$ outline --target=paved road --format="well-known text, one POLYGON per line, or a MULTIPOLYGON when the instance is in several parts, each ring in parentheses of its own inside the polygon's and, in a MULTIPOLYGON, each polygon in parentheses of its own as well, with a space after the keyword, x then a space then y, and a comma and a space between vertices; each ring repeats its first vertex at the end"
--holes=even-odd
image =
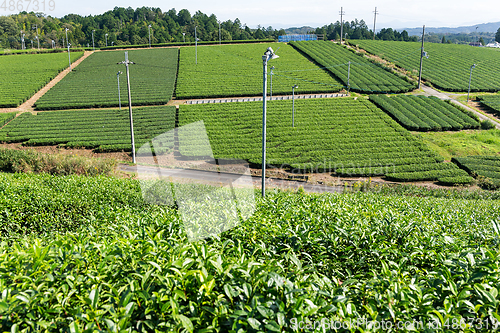
POLYGON ((422 84, 422 88, 425 94, 425 95, 438 97, 439 98, 443 100, 449 100, 454 104, 464 108, 472 112, 478 116, 482 121, 487 120, 491 121, 495 124, 497 129, 500 129, 500 123, 488 117, 474 109, 459 102, 455 100, 448 95, 444 93, 437 91, 434 89, 430 87, 423 85, 422 84))
MULTIPOLYGON (((199 183, 204 181, 208 183, 223 183, 233 182, 241 178, 242 174, 222 173, 208 171, 184 169, 173 169, 144 166, 131 166, 122 164, 118 168, 122 171, 135 173, 145 175, 158 175, 162 177, 171 177, 174 179, 190 179, 199 183)), ((314 185, 300 181, 276 179, 277 178, 266 178, 266 187, 270 188, 289 189, 297 189, 301 187, 307 192, 316 193, 342 193, 345 187, 339 186, 314 185)), ((245 183, 249 182, 251 180, 255 188, 261 188, 261 177, 253 176, 245 176, 243 179, 245 183)))

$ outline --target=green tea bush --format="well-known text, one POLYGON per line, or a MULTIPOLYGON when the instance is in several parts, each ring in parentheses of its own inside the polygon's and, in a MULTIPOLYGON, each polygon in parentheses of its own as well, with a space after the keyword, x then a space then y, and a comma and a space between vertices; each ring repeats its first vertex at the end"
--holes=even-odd
POLYGON ((192 243, 188 242, 178 213, 174 208, 143 205, 137 182, 107 178, 61 177, 26 175, 1 175, 0 207, 2 225, 25 216, 42 221, 45 234, 24 236, 14 240, 3 232, 0 247, 0 321, 5 331, 40 331, 225 332, 300 331, 298 323, 316 322, 361 323, 354 331, 382 331, 366 325, 384 322, 397 326, 409 321, 421 322, 420 331, 450 331, 452 323, 466 331, 489 331, 499 320, 500 250, 500 208, 497 200, 471 200, 400 196, 359 192, 341 195, 308 195, 300 193, 270 191, 265 199, 258 199, 257 210, 250 219, 217 237, 192 243), (75 222, 66 232, 54 232, 54 227, 62 217, 75 222))

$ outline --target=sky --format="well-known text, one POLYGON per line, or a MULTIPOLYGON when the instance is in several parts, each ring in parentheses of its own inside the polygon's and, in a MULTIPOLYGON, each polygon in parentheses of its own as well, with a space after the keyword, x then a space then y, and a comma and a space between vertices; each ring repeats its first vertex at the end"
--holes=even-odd
MULTIPOLYGON (((351 21, 356 18, 365 20, 369 28, 373 28, 375 6, 379 13, 376 24, 376 28, 391 27, 396 29, 407 28, 415 28, 424 25, 428 27, 452 27, 465 26, 500 21, 500 0, 480 0, 476 1, 452 0, 424 0, 416 1, 394 0, 363 0, 339 1, 313 0, 309 1, 301 0, 275 0, 271 1, 257 0, 218 0, 214 1, 202 0, 175 0, 171 1, 159 0, 90 0, 80 1, 58 0, 38 0, 46 3, 45 13, 54 17, 61 17, 68 13, 79 14, 83 16, 101 14, 118 6, 135 8, 144 6, 151 7, 158 7, 165 11, 174 8, 178 11, 182 9, 188 9, 192 15, 198 10, 209 15, 213 13, 222 21, 238 19, 251 28, 255 28, 259 25, 266 27, 271 26, 276 29, 283 28, 307 26, 318 27, 340 20, 340 10, 342 6, 345 13, 345 19, 351 21), (53 1, 54 10, 49 10, 49 1, 53 1)), ((0 14, 5 15, 13 13, 1 7, 0 14)), ((25 0, 25 7, 29 1, 25 0)))

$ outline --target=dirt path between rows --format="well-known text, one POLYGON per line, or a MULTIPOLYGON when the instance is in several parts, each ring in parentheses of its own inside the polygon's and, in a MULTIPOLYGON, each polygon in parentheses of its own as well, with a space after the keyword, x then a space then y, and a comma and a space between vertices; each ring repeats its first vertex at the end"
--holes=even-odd
MULTIPOLYGON (((59 74, 40 90, 36 93, 29 99, 18 107, 16 108, 12 108, 0 109, 0 112, 6 112, 33 111, 33 106, 36 102, 39 99, 50 89, 56 84, 64 78, 70 71, 69 67, 64 70, 59 73, 59 74)), ((92 53, 92 51, 84 51, 84 55, 78 59, 78 60, 71 64, 72 70, 76 67, 92 53)))

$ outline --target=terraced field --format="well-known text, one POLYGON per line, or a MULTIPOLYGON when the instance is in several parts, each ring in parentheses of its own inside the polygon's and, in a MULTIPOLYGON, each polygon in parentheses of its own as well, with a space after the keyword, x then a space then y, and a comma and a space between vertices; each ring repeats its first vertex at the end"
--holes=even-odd
MULTIPOLYGON (((295 100, 295 127, 292 127, 292 101, 273 101, 268 104, 268 122, 267 147, 268 163, 277 167, 285 167, 298 172, 332 172, 339 175, 352 176, 365 176, 384 175, 392 179, 405 181, 432 180, 447 176, 468 176, 451 163, 439 163, 443 160, 431 151, 382 111, 366 100, 362 99, 343 98, 339 99, 295 100)), ((181 105, 179 113, 179 126, 185 125, 203 119, 211 143, 215 158, 235 158, 247 160, 257 166, 261 164, 261 102, 212 104, 198 105, 181 105)), ((190 151, 187 146, 187 156, 196 155, 190 151)))
MULTIPOLYGON (((27 146, 59 145, 70 148, 94 148, 99 152, 122 151, 131 151, 129 117, 128 110, 118 110, 90 110, 45 112, 34 115, 25 112, 0 130, 0 141, 9 142, 22 142, 27 146)), ((133 115, 136 148, 152 138, 173 128, 175 119, 175 107, 160 106, 162 107, 135 108, 133 115)))
MULTIPOLYGON (((424 48, 430 57, 423 59, 423 67, 422 78, 441 90, 457 92, 467 92, 471 65, 476 64, 472 74, 471 91, 495 92, 500 90, 500 78, 497 74, 500 70, 500 64, 497 60, 500 56, 500 50, 492 48, 482 48, 465 45, 448 44, 426 43, 424 48)), ((386 41, 358 40, 353 43, 370 53, 377 55, 418 76, 420 64, 420 53, 421 43, 411 42, 386 41)))
MULTIPOLYGON (((39 99, 35 105, 37 110, 53 110, 108 107, 115 107, 119 105, 117 74, 120 71, 124 73, 120 76, 120 93, 122 106, 127 106, 128 102, 125 65, 119 63, 124 61, 124 51, 107 51, 105 52, 96 52, 91 55, 74 70, 39 99)), ((130 67, 130 80, 133 105, 151 105, 166 104, 172 97, 176 79, 177 70, 178 50, 170 48, 134 50, 129 51, 129 60, 135 62, 130 67)))
MULTIPOLYGON (((69 66, 67 53, 53 53, 49 54, 34 54, 18 55, 0 56, 0 71, 2 74, 2 80, 0 80, 0 108, 15 108, 27 100, 56 76, 60 72, 69 66)), ((83 52, 71 52, 72 63, 83 55, 83 52)))
MULTIPOLYGON (((267 43, 259 44, 208 46, 198 47, 198 63, 196 64, 195 47, 183 47, 180 51, 179 74, 176 91, 176 98, 180 99, 214 97, 251 96, 262 95, 262 79, 263 73, 262 56, 268 47, 272 47, 280 57, 269 62, 268 73, 270 74, 272 65, 275 67, 272 78, 273 82, 272 87, 273 94, 291 94, 293 85, 298 85, 295 93, 324 92, 337 92, 343 88, 343 83, 331 77, 329 73, 310 62, 292 47, 282 43, 267 43)), ((271 83, 271 75, 268 79, 268 90, 270 93, 271 83)))

